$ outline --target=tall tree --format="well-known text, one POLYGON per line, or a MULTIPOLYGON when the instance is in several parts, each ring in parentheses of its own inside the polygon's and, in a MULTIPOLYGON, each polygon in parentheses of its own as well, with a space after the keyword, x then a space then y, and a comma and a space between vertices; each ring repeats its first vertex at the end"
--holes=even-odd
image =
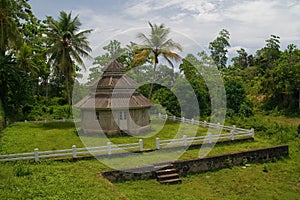
MULTIPOLYGON (((149 21, 149 25, 151 29, 151 33, 148 37, 144 33, 140 33, 136 36, 144 43, 137 47, 141 50, 133 57, 133 65, 144 64, 150 58, 153 65, 154 71, 156 71, 156 68, 159 61, 159 56, 162 56, 170 65, 174 72, 174 66, 172 61, 177 61, 178 63, 181 59, 179 55, 172 50, 177 50, 182 51, 182 48, 180 44, 175 42, 171 39, 168 38, 171 29, 165 27, 164 24, 159 25, 155 24, 151 24, 149 21)), ((151 87, 149 93, 149 99, 152 95, 153 83, 151 83, 151 87)))
POLYGON ((97 56, 94 60, 93 65, 97 65, 89 69, 90 73, 88 79, 89 84, 98 78, 99 78, 102 69, 113 60, 115 59, 119 62, 123 64, 124 64, 124 58, 123 54, 125 53, 126 49, 126 48, 121 47, 121 43, 117 40, 111 40, 107 45, 103 47, 103 50, 107 51, 106 53, 100 56, 97 56))
POLYGON ((5 54, 6 51, 12 49, 16 49, 21 46, 23 42, 23 38, 22 34, 20 30, 21 25, 21 21, 27 21, 29 20, 31 15, 32 15, 30 6, 27 2, 27 0, 1 0, 0 3, 0 50, 2 55, 6 55, 5 54))
POLYGON ((232 57, 233 66, 238 68, 240 69, 244 69, 249 66, 248 58, 250 57, 248 55, 244 48, 239 49, 241 50, 237 50, 238 56, 233 58, 232 57))
POLYGON ((69 14, 61 10, 60 15, 58 20, 54 20, 52 17, 48 17, 47 22, 48 28, 47 35, 47 39, 49 46, 49 48, 47 52, 49 56, 49 61, 57 73, 62 75, 65 81, 68 104, 71 107, 71 102, 72 86, 74 82, 74 78, 76 74, 76 69, 75 62, 84 67, 85 66, 82 57, 89 57, 89 52, 91 52, 87 36, 92 30, 79 31, 81 24, 77 16, 73 19, 70 12, 69 14))
POLYGON ((275 61, 279 58, 281 53, 280 48, 280 38, 279 36, 271 35, 269 39, 266 40, 266 46, 261 49, 257 50, 255 58, 255 65, 259 66, 260 69, 262 74, 264 74, 269 68, 269 70, 274 68, 276 66, 275 61))
POLYGON ((204 79, 202 75, 200 74, 204 71, 200 69, 206 68, 204 66, 208 64, 207 60, 205 59, 209 59, 205 56, 204 52, 199 52, 198 55, 200 59, 199 59, 195 56, 193 54, 189 54, 184 58, 182 63, 179 67, 180 71, 184 73, 184 75, 187 80, 191 85, 194 91, 197 96, 197 99, 199 104, 199 108, 201 116, 205 116, 209 114, 210 113, 209 106, 210 101, 209 97, 209 93, 204 79))
POLYGON ((225 48, 230 47, 229 38, 230 40, 230 34, 228 30, 224 29, 222 29, 219 33, 219 35, 214 41, 210 42, 209 47, 211 54, 212 57, 215 63, 218 67, 219 69, 227 67, 226 66, 226 64, 228 59, 226 55, 228 51, 228 50, 225 48))
POLYGON ((264 89, 266 96, 266 103, 269 105, 266 105, 268 109, 273 109, 276 107, 280 110, 291 112, 296 112, 297 108, 300 109, 300 51, 295 45, 291 44, 284 52, 281 52, 281 54, 274 64, 274 69, 268 69, 266 74, 263 80, 264 89))
POLYGON ((13 57, 12 55, 4 55, 4 56, 0 54, 0 106, 2 106, 3 107, 4 115, 3 125, 5 126, 9 112, 10 112, 9 100, 12 96, 12 92, 14 93, 17 89, 19 86, 20 75, 19 70, 16 66, 17 66, 16 61, 13 57))
POLYGON ((10 92, 14 92, 16 88, 11 88, 16 85, 17 76, 19 78, 20 70, 17 66, 15 59, 14 60, 15 55, 13 55, 23 44, 23 34, 21 30, 22 23, 29 21, 32 15, 30 6, 27 2, 27 0, 1 0, 0 3, 0 58, 1 62, 0 69, 0 77, 1 75, 0 84, 0 106, 4 106, 4 118, 3 123, 6 124, 7 115, 9 111, 8 98, 10 92))

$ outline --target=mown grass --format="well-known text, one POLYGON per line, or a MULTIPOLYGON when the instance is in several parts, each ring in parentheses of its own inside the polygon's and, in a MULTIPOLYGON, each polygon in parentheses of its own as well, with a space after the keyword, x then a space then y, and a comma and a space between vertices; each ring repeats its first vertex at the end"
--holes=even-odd
POLYGON ((32 152, 36 148, 42 151, 46 150, 69 149, 74 145, 78 147, 89 146, 97 146, 106 145, 107 140, 116 144, 133 143, 137 142, 141 139, 143 139, 144 147, 146 149, 154 149, 156 138, 164 139, 181 138, 185 135, 189 137, 194 136, 206 135, 208 130, 209 129, 198 126, 186 124, 182 124, 169 120, 165 124, 164 120, 158 119, 154 119, 150 131, 137 136, 130 137, 130 136, 121 137, 117 136, 111 136, 107 137, 103 135, 89 136, 78 136, 73 122, 46 122, 48 123, 40 122, 39 123, 33 122, 26 122, 28 123, 21 122, 15 123, 9 126, 3 131, 0 149, 2 154, 28 152, 32 152))
POLYGON ((54 162, 52 161, 42 162, 38 164, 20 163, 5 163, 0 164, 0 199, 77 199, 121 199, 120 196, 113 186, 100 175, 99 172, 106 169, 106 167, 96 160, 90 160, 88 161, 66 162, 54 162), (31 174, 22 176, 17 176, 15 171, 19 166, 20 164, 22 168, 27 168, 31 174))
POLYGON ((181 185, 161 185, 156 180, 142 181, 134 181, 115 184, 118 190, 122 191, 123 194, 130 199, 172 199, 176 200, 187 199, 192 199, 196 200, 203 199, 226 199, 230 200, 235 199, 261 199, 265 200, 270 199, 295 200, 299 198, 300 187, 299 178, 299 165, 293 159, 286 159, 275 163, 259 164, 254 164, 246 168, 238 167, 234 167, 231 169, 224 169, 213 172, 209 172, 192 175, 182 178, 183 182, 181 185))
MULTIPOLYGON (((161 120, 157 119, 156 123, 152 123, 152 130, 138 137, 122 137, 112 136, 107 138, 103 136, 82 136, 79 138, 75 129, 74 124, 70 122, 26 123, 16 123, 6 128, 1 141, 1 154, 32 152, 35 148, 39 148, 40 151, 63 149, 70 149, 74 144, 78 147, 91 146, 97 146, 106 145, 107 140, 117 144, 126 143, 138 142, 139 138, 143 138, 144 145, 144 149, 155 149, 155 141, 156 137, 163 139, 180 138, 184 135, 190 136, 207 134, 207 128, 199 127, 187 124, 182 124, 169 120, 165 123, 161 120)), ((112 159, 108 158, 100 160, 112 168, 123 169, 148 165, 159 162, 191 159, 206 155, 206 151, 208 156, 247 150, 251 149, 271 146, 272 144, 267 140, 256 137, 254 141, 250 141, 228 144, 218 144, 211 148, 197 148, 186 150, 182 148, 174 150, 166 151, 147 152, 142 154, 133 154, 112 159)))
MULTIPOLYGON (((273 130, 265 134, 262 124, 266 124, 267 118, 257 119, 245 119, 247 126, 257 126, 256 137, 253 141, 216 145, 208 155, 214 155, 285 143, 290 145, 290 158, 286 158, 273 163, 259 164, 252 164, 248 168, 237 167, 183 177, 183 183, 179 185, 162 185, 154 180, 117 183, 113 185, 101 177, 100 172, 109 168, 96 159, 60 162, 43 160, 39 163, 27 162, 20 162, 0 163, 0 199, 297 199, 300 192, 300 139, 297 135, 295 125, 280 121, 279 127, 271 121, 269 127, 273 130), (280 134, 288 137, 282 141, 280 134)), ((12 153, 30 151, 37 147, 44 150, 70 148, 74 143, 78 146, 83 145, 76 134, 73 123, 52 123, 48 124, 24 123, 17 123, 8 127, 3 133, 1 143, 2 152, 12 153)), ((163 137, 173 137, 172 133, 178 125, 168 122, 159 134, 163 137)), ((199 154, 199 149, 191 149, 183 154, 180 159, 196 158, 199 154)), ((130 141, 138 138, 122 138, 122 141, 130 141)), ((151 137, 156 138, 157 134, 144 139, 152 142, 151 137)), ((116 136, 109 139, 122 143, 116 136)), ((115 160, 116 164, 125 165, 126 163, 115 160)), ((241 121, 233 120, 238 125, 243 126, 241 121)), ((134 158, 131 162, 137 162, 134 158)))
MULTIPOLYGON (((131 137, 129 136, 125 137, 113 136, 108 136, 109 141, 116 144, 135 143, 139 141, 139 139, 143 139, 145 149, 155 149, 155 144, 156 138, 160 138, 162 140, 167 139, 178 138, 182 138, 184 134, 190 137, 195 136, 206 135, 208 129, 201 126, 198 127, 183 123, 181 124, 175 121, 171 120, 166 121, 162 119, 153 118, 151 125, 151 130, 147 132, 139 134, 139 135, 131 137)), ((106 145, 107 140, 105 140, 106 136, 101 136, 82 136, 81 137, 85 144, 88 144, 88 146, 95 146, 106 145)))
POLYGON ((72 145, 76 145, 79 147, 83 147, 83 145, 75 130, 74 123, 70 122, 66 122, 62 123, 58 122, 44 123, 29 123, 19 122, 8 126, 3 132, 0 145, 1 154, 30 152, 33 152, 34 148, 38 148, 42 151, 48 150, 65 149, 71 149, 72 145))

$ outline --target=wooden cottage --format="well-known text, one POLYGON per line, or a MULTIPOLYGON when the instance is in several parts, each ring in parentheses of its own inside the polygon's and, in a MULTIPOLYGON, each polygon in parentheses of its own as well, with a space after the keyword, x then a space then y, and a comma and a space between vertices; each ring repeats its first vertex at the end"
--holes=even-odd
POLYGON ((109 65, 104 68, 103 74, 100 78, 90 85, 91 90, 90 94, 77 103, 75 107, 80 108, 81 112, 81 128, 84 133, 103 132, 108 135, 115 135, 124 132, 128 132, 131 134, 137 134, 150 128, 150 119, 149 110, 153 103, 148 99, 135 91, 139 86, 135 81, 125 74, 125 69, 121 64, 116 61, 112 61, 109 65))

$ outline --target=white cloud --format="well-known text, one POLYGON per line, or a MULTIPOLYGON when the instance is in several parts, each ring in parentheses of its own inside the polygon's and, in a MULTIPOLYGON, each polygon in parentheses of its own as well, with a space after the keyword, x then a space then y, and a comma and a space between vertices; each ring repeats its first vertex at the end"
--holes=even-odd
POLYGON ((134 0, 130 0, 120 6, 120 10, 114 10, 114 12, 99 12, 96 8, 85 5, 84 8, 77 5, 77 9, 73 9, 73 14, 78 14, 83 25, 82 29, 95 29, 89 38, 93 51, 94 57, 103 53, 102 47, 108 43, 110 39, 116 39, 121 41, 122 45, 126 45, 131 41, 139 42, 135 35, 139 32, 149 33, 148 21, 155 23, 162 23, 171 28, 171 33, 170 37, 175 41, 181 43, 184 48, 183 56, 189 53, 195 53, 207 49, 209 42, 213 41, 217 36, 220 30, 224 28, 230 31, 231 36, 230 43, 232 47, 230 49, 230 56, 234 56, 237 49, 244 48, 249 54, 253 54, 265 45, 265 40, 269 38, 272 33, 281 37, 282 48, 286 48, 287 44, 294 43, 299 47, 300 45, 300 39, 299 35, 300 29, 300 2, 291 0, 284 1, 278 0, 269 1, 265 0, 243 0, 239 1, 229 0, 223 1, 219 0, 146 0, 142 1, 134 0))

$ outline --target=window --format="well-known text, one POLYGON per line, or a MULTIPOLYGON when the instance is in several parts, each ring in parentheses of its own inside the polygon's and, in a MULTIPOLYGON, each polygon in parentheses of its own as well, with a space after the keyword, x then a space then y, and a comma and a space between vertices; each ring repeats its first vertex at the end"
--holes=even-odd
POLYGON ((127 118, 127 113, 125 111, 121 111, 120 113, 119 111, 119 119, 122 120, 126 120, 127 118))
POLYGON ((100 116, 100 112, 98 111, 96 111, 96 120, 99 120, 100 116))

